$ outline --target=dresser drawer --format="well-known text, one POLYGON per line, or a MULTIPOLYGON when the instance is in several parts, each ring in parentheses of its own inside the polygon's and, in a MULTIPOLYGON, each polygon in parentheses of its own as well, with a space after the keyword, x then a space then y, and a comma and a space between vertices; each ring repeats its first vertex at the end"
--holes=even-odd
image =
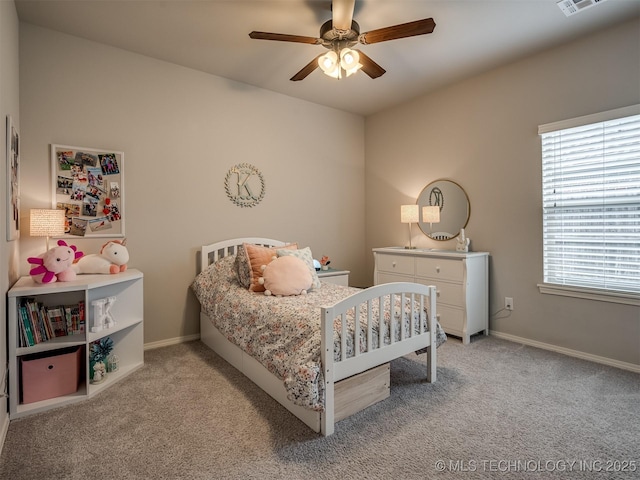
POLYGON ((428 279, 418 278, 416 282, 425 285, 435 285, 436 287, 437 296, 436 296, 438 305, 445 304, 461 308, 464 308, 464 301, 463 290, 460 284, 456 283, 450 283, 433 279, 428 279))
POLYGON ((443 279, 452 281, 463 282, 463 262, 460 260, 455 260, 440 258, 428 258, 418 257, 416 260, 416 275, 420 277, 428 277, 436 279, 443 279))
POLYGON ((444 305, 437 305, 436 310, 436 315, 441 327, 446 331, 444 332, 458 336, 463 336, 464 324, 464 311, 460 309, 448 307, 444 305))
POLYGON ((384 272, 378 272, 375 281, 375 285, 397 282, 413 282, 415 277, 411 276, 384 272))
POLYGON ((377 254, 377 267, 379 271, 383 271, 400 274, 414 276, 414 258, 400 255, 391 255, 377 254))

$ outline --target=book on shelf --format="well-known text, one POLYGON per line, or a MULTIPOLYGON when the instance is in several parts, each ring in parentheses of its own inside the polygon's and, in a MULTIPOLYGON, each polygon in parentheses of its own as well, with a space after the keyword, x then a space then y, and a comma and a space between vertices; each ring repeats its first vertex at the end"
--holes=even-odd
POLYGON ((20 305, 19 309, 21 329, 24 333, 24 338, 23 338, 26 343, 22 344, 21 342, 20 346, 30 346, 35 345, 35 338, 32 330, 31 323, 27 310, 27 307, 24 305, 20 305))
POLYGON ((40 317, 43 327, 44 336, 48 339, 54 338, 55 335, 53 327, 49 318, 48 312, 44 305, 40 304, 39 309, 40 317))
POLYGON ((64 309, 66 321, 66 329, 69 335, 81 334, 85 332, 84 306, 84 302, 82 301, 75 305, 70 305, 64 306, 64 309))
POLYGON ((32 298, 23 298, 18 307, 18 346, 23 347, 29 347, 56 338, 70 335, 83 334, 85 330, 85 315, 84 301, 72 305, 46 306, 32 298))
POLYGON ((31 326, 35 344, 42 342, 42 332, 40 326, 37 303, 32 299, 26 301, 26 306, 31 326))
POLYGON ((55 337, 59 337, 67 335, 68 330, 66 318, 63 315, 64 307, 56 307, 50 308, 46 311, 48 321, 51 328, 55 337))

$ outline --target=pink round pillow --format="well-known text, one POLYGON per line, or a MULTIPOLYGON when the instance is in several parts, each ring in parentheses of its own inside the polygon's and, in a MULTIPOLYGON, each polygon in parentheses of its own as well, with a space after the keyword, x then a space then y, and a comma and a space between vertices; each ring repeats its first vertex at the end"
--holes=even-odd
POLYGON ((310 271, 304 261, 294 256, 284 256, 276 258, 267 265, 262 266, 263 276, 259 278, 259 283, 264 285, 265 289, 265 295, 286 296, 306 294, 308 290, 312 287, 313 281, 310 271))

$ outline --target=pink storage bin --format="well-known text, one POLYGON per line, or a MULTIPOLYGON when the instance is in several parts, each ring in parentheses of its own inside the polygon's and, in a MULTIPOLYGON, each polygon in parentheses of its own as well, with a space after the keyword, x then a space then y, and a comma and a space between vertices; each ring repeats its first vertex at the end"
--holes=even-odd
POLYGON ((80 380, 82 348, 78 346, 63 350, 64 354, 59 350, 54 354, 48 352, 47 356, 39 355, 22 356, 20 360, 21 368, 21 403, 26 404, 75 393, 78 389, 80 380))

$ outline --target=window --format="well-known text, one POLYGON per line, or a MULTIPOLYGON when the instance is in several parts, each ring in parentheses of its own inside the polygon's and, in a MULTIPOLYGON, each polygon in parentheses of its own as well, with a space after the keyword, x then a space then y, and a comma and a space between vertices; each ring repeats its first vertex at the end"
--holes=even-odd
POLYGON ((582 291, 586 297, 589 290, 601 296, 634 299, 640 299, 640 105, 552 124, 539 126, 542 143, 543 258, 544 285, 540 285, 542 293, 571 294, 548 290, 557 287, 565 291, 582 291))

